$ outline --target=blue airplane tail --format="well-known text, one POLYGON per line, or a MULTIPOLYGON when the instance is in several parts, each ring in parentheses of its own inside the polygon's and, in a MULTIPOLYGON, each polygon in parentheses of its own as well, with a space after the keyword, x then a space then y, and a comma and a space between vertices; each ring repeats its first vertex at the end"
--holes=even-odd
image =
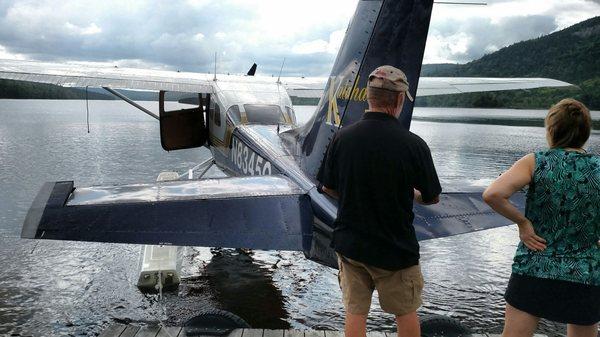
MULTIPOLYGON (((366 81, 371 71, 381 65, 391 65, 403 70, 406 74, 410 84, 410 92, 415 98, 433 4, 433 0, 383 0, 377 1, 361 0, 347 29, 345 37, 338 54, 326 87, 313 119, 295 134, 303 158, 301 164, 306 172, 315 177, 320 166, 325 151, 334 132, 339 128, 353 123, 358 120, 367 107, 366 96, 366 81)), ((409 129, 412 115, 413 103, 406 100, 400 120, 409 129)))

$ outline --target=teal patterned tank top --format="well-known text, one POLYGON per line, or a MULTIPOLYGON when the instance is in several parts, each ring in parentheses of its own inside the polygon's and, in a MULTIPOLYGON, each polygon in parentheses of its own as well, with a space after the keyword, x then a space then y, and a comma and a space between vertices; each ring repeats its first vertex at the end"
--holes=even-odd
POLYGON ((521 242, 517 249, 512 269, 517 274, 600 286, 600 249, 596 243, 600 238, 600 157, 561 149, 551 149, 546 151, 535 153, 535 171, 527 193, 526 216, 532 223, 536 233, 547 241, 547 248, 540 252, 531 251, 521 242))

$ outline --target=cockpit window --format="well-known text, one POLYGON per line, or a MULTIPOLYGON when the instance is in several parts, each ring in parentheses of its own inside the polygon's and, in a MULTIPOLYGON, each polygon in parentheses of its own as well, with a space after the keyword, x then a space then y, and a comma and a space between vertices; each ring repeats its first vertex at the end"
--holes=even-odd
POLYGON ((238 105, 233 105, 228 109, 227 114, 228 115, 229 115, 232 121, 237 124, 240 123, 241 123, 241 119, 240 112, 238 105))
POLYGON ((245 104, 244 107, 248 123, 255 124, 282 124, 286 123, 285 119, 281 110, 279 106, 275 105, 267 105, 249 104, 245 104))
POLYGON ((297 123, 297 122, 294 110, 288 106, 285 106, 286 112, 287 113, 289 118, 292 122, 292 124, 296 125, 297 123))
POLYGON ((216 103, 211 102, 209 112, 209 119, 211 119, 214 124, 218 127, 222 126, 221 125, 220 106, 216 103))

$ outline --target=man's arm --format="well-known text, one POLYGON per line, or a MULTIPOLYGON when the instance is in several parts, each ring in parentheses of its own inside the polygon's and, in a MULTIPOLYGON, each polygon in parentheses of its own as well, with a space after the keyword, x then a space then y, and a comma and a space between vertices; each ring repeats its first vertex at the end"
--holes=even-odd
POLYGON ((318 184, 317 189, 320 193, 324 193, 338 200, 339 194, 336 189, 337 187, 337 171, 335 153, 335 149, 336 137, 334 136, 326 151, 323 161, 317 175, 318 184))
POLYGON ((414 199, 418 204, 427 205, 437 204, 439 201, 439 196, 442 190, 433 161, 430 150, 426 143, 422 139, 418 138, 419 143, 416 149, 415 164, 417 176, 415 180, 414 193, 414 199))
POLYGON ((327 187, 323 185, 322 187, 321 185, 321 191, 326 194, 333 198, 338 199, 339 199, 339 193, 335 190, 327 187))

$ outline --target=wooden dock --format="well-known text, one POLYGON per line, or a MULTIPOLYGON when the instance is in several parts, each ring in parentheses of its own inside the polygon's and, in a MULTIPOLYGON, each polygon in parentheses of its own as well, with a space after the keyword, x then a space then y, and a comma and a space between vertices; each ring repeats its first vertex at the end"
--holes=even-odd
MULTIPOLYGON (((141 326, 131 324, 127 325, 116 323, 111 325, 98 336, 101 337, 187 337, 185 331, 180 327, 141 326)), ((344 333, 340 331, 310 330, 278 330, 256 329, 235 329, 228 335, 222 337, 344 337, 344 333)), ((398 337, 395 332, 374 332, 367 332, 367 337, 398 337)), ((499 337, 499 334, 473 334, 472 337, 499 337)), ((545 335, 537 334, 533 337, 546 337, 545 335)))

